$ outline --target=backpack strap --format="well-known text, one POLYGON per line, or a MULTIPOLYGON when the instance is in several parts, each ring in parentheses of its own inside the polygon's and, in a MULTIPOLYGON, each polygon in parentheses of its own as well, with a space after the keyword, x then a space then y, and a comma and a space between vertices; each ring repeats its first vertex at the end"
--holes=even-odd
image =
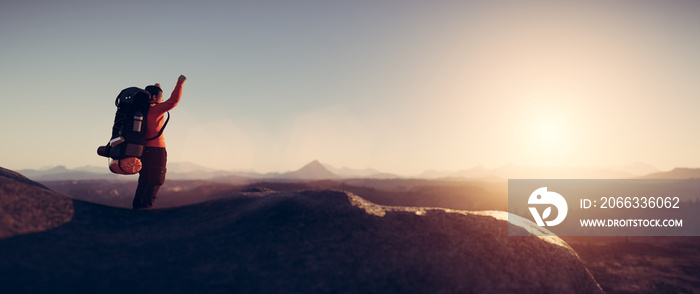
POLYGON ((163 134, 164 130, 166 127, 169 121, 170 117, 169 111, 167 112, 168 116, 163 126, 155 137, 144 139, 147 141, 153 140, 158 138, 163 134))

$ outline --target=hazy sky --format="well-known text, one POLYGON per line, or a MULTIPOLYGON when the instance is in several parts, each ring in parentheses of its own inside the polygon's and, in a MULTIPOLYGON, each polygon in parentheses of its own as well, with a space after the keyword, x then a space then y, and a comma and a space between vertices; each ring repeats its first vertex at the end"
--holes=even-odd
POLYGON ((661 168, 700 167, 700 1, 434 1, 255 1, 3 1, 0 5, 0 136, 0 166, 16 169, 61 165, 72 167, 106 164, 106 160, 94 151, 109 140, 115 109, 113 100, 121 89, 161 82, 167 97, 180 73, 188 76, 181 104, 174 110, 166 135, 169 161, 187 161, 215 168, 253 170, 261 172, 293 170, 314 159, 339 167, 372 168, 402 174, 418 173, 426 169, 462 169, 481 164, 491 168, 511 163, 532 166, 613 166, 639 161, 661 168))

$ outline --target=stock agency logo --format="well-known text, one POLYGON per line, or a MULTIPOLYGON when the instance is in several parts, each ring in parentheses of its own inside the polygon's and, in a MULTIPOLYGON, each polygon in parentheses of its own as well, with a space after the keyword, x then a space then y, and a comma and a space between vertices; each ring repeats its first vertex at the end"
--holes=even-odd
POLYGON ((556 206, 557 210, 557 217, 552 220, 544 221, 546 219, 550 216, 552 207, 548 206, 543 212, 541 216, 536 207, 528 207, 534 218, 538 226, 555 226, 561 223, 566 217, 568 210, 568 206, 566 200, 559 194, 555 192, 548 192, 546 187, 542 187, 535 190, 530 196, 528 200, 528 204, 533 205, 539 205, 543 204, 556 206))

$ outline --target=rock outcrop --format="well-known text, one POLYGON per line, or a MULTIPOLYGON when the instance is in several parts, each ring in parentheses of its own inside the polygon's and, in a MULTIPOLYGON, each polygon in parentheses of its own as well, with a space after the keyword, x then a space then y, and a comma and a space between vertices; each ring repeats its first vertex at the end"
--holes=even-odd
POLYGON ((60 194, 54 192, 42 185, 32 181, 18 173, 0 167, 0 239, 22 234, 42 231, 54 228, 71 220, 73 213, 73 200, 60 194))
MULTIPOLYGON (((229 198, 172 209, 136 211, 97 205, 68 199, 47 190, 14 180, 9 186, 6 178, 2 183, 2 211, 18 211, 18 202, 32 201, 27 214, 21 213, 14 223, 41 223, 54 225, 52 230, 34 229, 37 233, 18 235, 0 240, 0 283, 8 293, 65 291, 70 292, 121 293, 181 292, 234 293, 602 293, 601 289, 571 248, 558 237, 507 237, 508 227, 518 225, 507 222, 507 213, 496 211, 471 212, 433 208, 391 207, 376 205, 348 192, 327 190, 282 193, 268 190, 253 190, 233 195, 229 198)), ((7 232, 5 220, 2 229, 7 232)))

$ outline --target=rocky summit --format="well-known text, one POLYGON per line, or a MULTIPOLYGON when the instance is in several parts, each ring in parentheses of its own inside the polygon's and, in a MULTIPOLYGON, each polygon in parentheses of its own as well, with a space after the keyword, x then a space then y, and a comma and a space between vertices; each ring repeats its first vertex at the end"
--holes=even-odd
MULTIPOLYGON (((602 293, 601 289, 572 249, 558 237, 507 237, 508 226, 521 225, 507 222, 507 213, 496 211, 460 211, 434 208, 392 207, 376 205, 348 192, 328 190, 283 193, 267 190, 251 190, 223 199, 173 209, 135 211, 86 203, 56 195, 46 195, 68 201, 72 210, 69 221, 37 229, 32 233, 11 233, 0 240, 0 282, 9 293, 53 293, 57 291, 69 293, 404 293, 602 293)), ((27 186, 8 192, 20 200, 41 186, 27 186)), ((49 209, 44 205, 34 203, 36 210, 49 209)), ((4 211, 13 208, 2 202, 4 211)))

